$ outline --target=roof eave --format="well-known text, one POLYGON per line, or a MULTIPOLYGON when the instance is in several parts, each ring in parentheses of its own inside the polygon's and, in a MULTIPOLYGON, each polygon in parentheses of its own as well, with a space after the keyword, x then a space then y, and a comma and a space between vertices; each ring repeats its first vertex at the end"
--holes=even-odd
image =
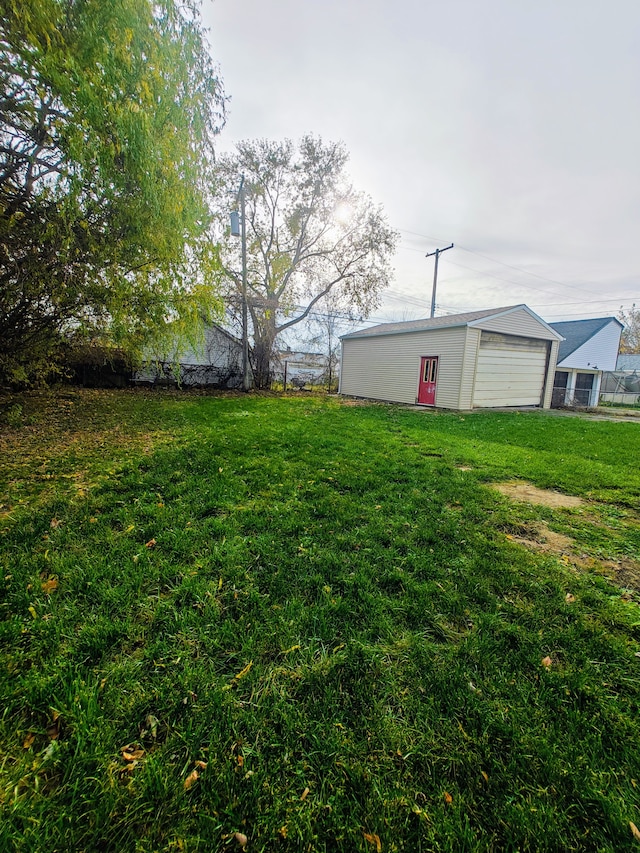
POLYGON ((397 329, 378 332, 367 334, 368 329, 360 332, 350 333, 340 336, 341 340, 352 338, 369 338, 402 334, 422 333, 426 331, 433 331, 443 329, 447 329, 466 326, 470 324, 464 322, 458 322, 449 324, 436 326, 431 328, 405 329, 397 329))
POLYGON ((566 339, 556 331, 531 309, 527 305, 523 303, 480 319, 474 321, 470 321, 467 325, 472 326, 477 326, 491 320, 506 316, 518 310, 523 310, 542 325, 556 340, 561 341, 566 339))

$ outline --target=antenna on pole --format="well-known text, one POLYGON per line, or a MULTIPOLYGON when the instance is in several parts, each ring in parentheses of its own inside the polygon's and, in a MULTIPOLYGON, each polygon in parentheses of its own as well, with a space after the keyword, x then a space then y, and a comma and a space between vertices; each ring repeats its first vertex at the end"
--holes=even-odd
POLYGON ((430 318, 433 318, 435 314, 436 295, 439 255, 443 252, 448 250, 454 247, 454 243, 442 249, 436 249, 435 252, 429 253, 424 257, 435 256, 435 263, 431 305, 430 318))

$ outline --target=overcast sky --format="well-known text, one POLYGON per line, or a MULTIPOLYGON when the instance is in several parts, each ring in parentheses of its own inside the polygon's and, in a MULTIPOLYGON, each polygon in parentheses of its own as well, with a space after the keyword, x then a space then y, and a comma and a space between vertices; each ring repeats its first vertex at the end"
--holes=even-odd
POLYGON ((297 139, 308 132, 344 142, 351 155, 349 169, 355 185, 383 205, 391 225, 403 236, 394 261, 395 278, 374 318, 382 321, 429 316, 434 261, 424 255, 453 242, 456 247, 439 258, 437 315, 525 302, 547 321, 608 316, 640 299, 640 0, 322 0, 203 0, 203 17, 230 101, 227 125, 218 142, 218 150, 228 150, 241 138, 297 139))

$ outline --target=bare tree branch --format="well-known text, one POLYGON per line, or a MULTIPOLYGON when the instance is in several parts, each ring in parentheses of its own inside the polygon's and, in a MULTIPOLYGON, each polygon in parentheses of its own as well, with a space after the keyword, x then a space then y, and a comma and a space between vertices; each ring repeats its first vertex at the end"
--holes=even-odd
POLYGON ((236 155, 220 156, 217 166, 219 186, 223 189, 217 202, 220 248, 227 292, 237 294, 241 283, 239 243, 229 237, 224 225, 240 172, 245 174, 247 220, 250 239, 248 245, 248 288, 254 359, 253 371, 258 383, 269 384, 270 363, 277 335, 306 320, 318 302, 335 290, 364 316, 376 305, 380 290, 389 284, 390 262, 397 236, 368 197, 354 190, 345 173, 346 153, 342 145, 306 136, 295 146, 290 142, 274 143, 263 140, 239 143, 236 155), (338 208, 349 213, 346 219, 337 216, 338 208))

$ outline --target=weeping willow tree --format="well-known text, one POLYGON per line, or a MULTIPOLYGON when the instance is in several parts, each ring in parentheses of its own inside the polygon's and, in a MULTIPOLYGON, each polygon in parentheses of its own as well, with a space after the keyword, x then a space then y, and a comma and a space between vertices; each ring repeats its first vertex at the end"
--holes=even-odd
POLYGON ((0 12, 0 382, 26 381, 52 368, 61 342, 76 339, 108 341, 133 354, 164 328, 167 319, 185 327, 216 306, 212 275, 214 262, 207 236, 209 217, 207 202, 213 159, 212 140, 224 121, 224 99, 221 83, 206 49, 197 9, 190 1, 175 3, 171 0, 3 0, 0 12))

